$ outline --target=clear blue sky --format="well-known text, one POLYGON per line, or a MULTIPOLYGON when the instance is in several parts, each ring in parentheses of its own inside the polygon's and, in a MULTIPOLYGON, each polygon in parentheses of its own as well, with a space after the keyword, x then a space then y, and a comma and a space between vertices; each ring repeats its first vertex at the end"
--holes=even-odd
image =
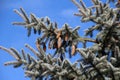
MULTIPOLYGON (((80 34, 83 35, 83 31, 85 28, 86 27, 90 26, 89 22, 88 25, 84 25, 81 23, 80 22, 80 18, 77 17, 72 14, 76 12, 77 12, 77 7, 70 1, 72 0, 0 0, 0 45, 4 46, 8 48, 13 47, 17 49, 19 52, 22 48, 24 49, 27 51, 28 51, 24 46, 25 43, 27 43, 34 47, 35 47, 35 41, 38 36, 39 35, 33 35, 33 34, 29 37, 27 37, 27 33, 26 29, 21 26, 13 26, 11 23, 15 21, 23 21, 17 14, 13 12, 13 9, 19 9, 20 7, 24 8, 27 13, 30 14, 31 12, 35 14, 38 17, 43 17, 47 16, 50 17, 51 21, 56 21, 58 24, 60 28, 64 23, 68 23, 70 26, 74 27, 79 25, 80 26, 81 26, 80 34)), ((14 58, 10 55, 4 51, 0 50, 0 80, 30 80, 29 78, 25 78, 24 76, 24 72, 22 69, 22 67, 15 69, 11 66, 6 66, 6 67, 2 64, 7 61, 14 60, 14 58)), ((82 0, 89 4, 90 0, 82 0)))

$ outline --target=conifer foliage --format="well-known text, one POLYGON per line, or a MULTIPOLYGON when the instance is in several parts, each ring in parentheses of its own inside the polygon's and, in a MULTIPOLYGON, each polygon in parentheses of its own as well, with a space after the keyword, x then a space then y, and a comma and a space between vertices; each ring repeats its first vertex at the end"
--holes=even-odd
POLYGON ((34 34, 38 34, 41 36, 36 40, 36 44, 37 51, 28 44, 25 44, 25 47, 29 49, 36 57, 37 58, 35 58, 29 54, 28 54, 23 50, 20 52, 13 48, 6 48, 0 45, 0 49, 4 50, 10 54, 15 58, 15 61, 10 61, 5 63, 6 66, 11 64, 15 68, 22 66, 25 71, 25 75, 31 79, 32 80, 120 80, 120 27, 120 19, 119 21, 120 13, 120 0, 116 1, 117 0, 106 0, 106 2, 102 2, 102 0, 92 0, 90 1, 94 4, 92 6, 88 7, 85 5, 84 0, 76 1, 78 0, 71 0, 78 8, 78 13, 75 13, 76 16, 81 17, 81 22, 85 23, 86 24, 85 22, 92 22, 95 24, 90 26, 86 31, 85 29, 85 37, 80 36, 78 32, 80 28, 79 26, 74 27, 76 28, 72 28, 67 24, 65 24, 60 28, 59 29, 56 22, 51 22, 49 18, 47 17, 43 18, 39 18, 34 15, 35 14, 30 14, 29 18, 22 7, 20 10, 14 10, 19 16, 23 18, 24 22, 14 22, 13 25, 20 25, 24 26, 27 30, 27 33, 28 37, 33 33, 31 33, 33 29, 34 34), (76 55, 76 53, 83 57, 81 59, 77 59, 74 63, 71 63, 69 59, 66 58, 66 54, 69 54, 69 58, 71 58, 76 55), (54 49, 55 51, 56 52, 52 53, 47 54, 47 49, 54 49), (90 42, 94 44, 90 47, 86 46, 87 42, 90 42), (78 47, 78 43, 82 43, 84 45, 80 47, 78 47), (92 33, 97 30, 98 31, 96 35, 92 33), (114 3, 114 7, 109 6, 114 3), (96 36, 94 40, 93 36, 96 36), (87 37, 90 36, 91 38, 87 37))

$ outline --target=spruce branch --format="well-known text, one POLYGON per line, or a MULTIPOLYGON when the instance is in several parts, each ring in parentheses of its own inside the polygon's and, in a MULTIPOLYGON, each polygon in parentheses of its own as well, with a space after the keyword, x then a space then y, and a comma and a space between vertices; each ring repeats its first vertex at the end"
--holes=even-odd
MULTIPOLYGON (((58 29, 57 23, 55 22, 56 23, 51 22, 49 18, 48 17, 44 18, 36 18, 34 14, 31 13, 30 16, 30 18, 28 18, 24 10, 21 7, 20 11, 21 9, 21 13, 17 10, 16 10, 19 15, 21 14, 23 16, 21 16, 23 19, 26 18, 24 19, 28 21, 26 22, 27 21, 23 22, 27 25, 23 25, 25 26, 26 29, 27 27, 29 37, 31 33, 32 28, 33 30, 34 28, 34 33, 39 32, 37 33, 42 32, 41 35, 41 36, 36 43, 36 44, 38 51, 42 51, 42 48, 41 50, 40 46, 43 46, 43 50, 45 51, 46 51, 46 46, 47 42, 49 42, 49 46, 50 50, 51 48, 56 49, 56 53, 54 54, 58 54, 60 53, 63 57, 62 53, 66 53, 65 52, 67 47, 71 47, 72 48, 72 45, 77 46, 77 43, 82 42, 83 44, 87 42, 93 42, 95 43, 96 41, 92 39, 88 38, 80 37, 78 34, 78 30, 81 28, 78 26, 76 27, 72 29, 73 28, 70 28, 68 24, 64 24, 61 29, 58 29), (29 20, 29 24, 28 22, 29 20), (67 36, 64 36, 65 35, 67 36), (62 52, 61 51, 62 49, 62 52)), ((75 51, 71 51, 73 52, 70 54, 74 55, 75 53, 75 51)), ((15 22, 15 23, 12 24, 19 24, 19 25, 21 24, 15 22)), ((71 49, 74 50, 75 50, 75 49, 71 49)), ((40 52, 42 53, 44 52, 40 52)))

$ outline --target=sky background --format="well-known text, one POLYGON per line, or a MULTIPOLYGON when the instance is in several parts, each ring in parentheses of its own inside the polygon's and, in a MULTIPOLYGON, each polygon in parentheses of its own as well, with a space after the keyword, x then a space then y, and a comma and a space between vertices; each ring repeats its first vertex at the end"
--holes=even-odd
MULTIPOLYGON (((51 21, 55 22, 55 21, 57 22, 59 27, 61 27, 64 23, 68 23, 71 27, 80 26, 81 26, 80 32, 79 30, 80 35, 81 35, 85 34, 82 32, 86 29, 85 28, 89 27, 91 23, 87 23, 87 25, 84 24, 80 22, 80 18, 73 15, 73 13, 77 12, 77 7, 70 1, 72 0, 0 0, 0 45, 8 48, 12 47, 17 49, 19 52, 21 49, 25 49, 26 53, 27 51, 30 52, 24 46, 25 43, 27 43, 34 47, 35 49, 35 44, 36 38, 39 36, 33 34, 29 37, 27 37, 27 30, 22 26, 14 26, 13 27, 12 22, 16 21, 21 22, 23 21, 21 17, 20 17, 15 13, 12 11, 15 9, 19 9, 20 7, 24 8, 24 9, 29 16, 30 13, 34 13, 37 17, 43 17, 48 16, 51 20, 51 21)), ((29 78, 25 78, 23 69, 22 68, 22 67, 15 69, 11 66, 4 66, 4 62, 10 61, 14 60, 14 58, 6 52, 2 50, 0 50, 0 80, 30 80, 29 78)), ((84 0, 87 5, 90 5, 90 0, 84 0)), ((74 56, 73 59, 74 60, 75 60, 74 56)))

